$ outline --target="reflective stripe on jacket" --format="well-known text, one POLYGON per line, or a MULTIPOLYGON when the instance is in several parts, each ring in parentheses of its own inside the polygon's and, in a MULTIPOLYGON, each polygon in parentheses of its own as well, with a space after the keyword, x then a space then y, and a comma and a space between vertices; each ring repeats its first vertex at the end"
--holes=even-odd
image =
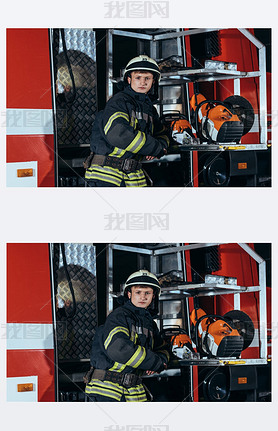
POLYGON ((143 402, 147 401, 145 390, 142 384, 136 386, 131 388, 125 388, 115 383, 107 381, 101 381, 96 379, 92 379, 90 383, 86 387, 86 394, 95 396, 99 395, 114 399, 117 401, 120 401, 123 395, 126 402, 143 402))
POLYGON ((92 164, 90 168, 88 168, 85 175, 85 179, 90 180, 99 180, 108 182, 115 186, 120 186, 122 181, 124 181, 126 187, 143 187, 147 186, 147 184, 144 173, 142 169, 127 174, 117 169, 111 167, 105 166, 101 166, 92 164))

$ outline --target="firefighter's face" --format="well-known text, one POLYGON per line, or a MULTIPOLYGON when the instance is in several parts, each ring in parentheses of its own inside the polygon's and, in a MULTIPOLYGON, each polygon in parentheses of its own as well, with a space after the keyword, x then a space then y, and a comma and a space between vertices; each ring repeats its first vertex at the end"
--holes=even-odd
POLYGON ((134 71, 132 72, 131 73, 131 77, 127 78, 128 82, 133 90, 136 92, 146 94, 151 88, 153 84, 154 80, 153 74, 149 72, 134 71))
POLYGON ((145 286, 137 285, 131 287, 131 292, 128 292, 128 296, 134 306, 141 308, 147 308, 151 303, 154 297, 153 289, 149 287, 145 286))

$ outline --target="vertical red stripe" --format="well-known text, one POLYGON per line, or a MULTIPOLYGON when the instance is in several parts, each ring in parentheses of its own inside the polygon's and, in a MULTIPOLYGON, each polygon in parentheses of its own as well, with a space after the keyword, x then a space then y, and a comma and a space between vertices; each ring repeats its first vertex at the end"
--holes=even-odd
MULTIPOLYGON (((7 29, 7 108, 16 109, 52 109, 52 100, 51 77, 50 62, 49 39, 48 29, 27 29, 7 29)), ((51 187, 55 186, 54 153, 54 138, 52 134, 51 135, 7 136, 7 162, 38 161, 38 186, 51 187)))
POLYGON ((198 153, 197 151, 193 151, 193 187, 197 187, 199 186, 198 177, 198 171, 199 167, 198 166, 198 153))
POLYGON ((7 108, 19 108, 48 109, 52 109, 51 78, 50 69, 49 40, 48 29, 7 29, 7 108))
POLYGON ((7 323, 52 323, 52 310, 49 250, 48 244, 7 244, 7 323))

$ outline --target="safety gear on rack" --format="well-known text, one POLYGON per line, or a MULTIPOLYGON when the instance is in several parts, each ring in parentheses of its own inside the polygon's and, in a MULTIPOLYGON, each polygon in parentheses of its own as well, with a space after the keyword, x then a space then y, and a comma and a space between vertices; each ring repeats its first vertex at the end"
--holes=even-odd
POLYGON ((254 326, 252 321, 247 314, 239 310, 230 311, 223 316, 212 314, 206 314, 205 311, 200 308, 196 308, 190 313, 190 318, 192 325, 191 331, 193 340, 199 353, 203 356, 214 357, 234 357, 238 358, 243 350, 251 344, 254 336, 254 326))
POLYGON ((147 270, 140 270, 131 274, 126 281, 125 285, 124 294, 127 298, 127 292, 131 291, 131 286, 138 285, 148 286, 154 289, 154 294, 159 295, 160 293, 160 285, 158 280, 156 276, 147 270))
POLYGON ((198 93, 193 95, 189 102, 192 109, 192 125, 197 132, 197 136, 203 141, 224 143, 235 142, 239 142, 242 136, 250 130, 254 122, 254 111, 252 106, 248 100, 240 96, 232 96, 224 100, 223 102, 215 100, 207 100, 202 94, 198 93))
POLYGON ((130 60, 126 66, 124 73, 124 80, 126 80, 128 75, 129 76, 130 76, 130 72, 139 70, 142 71, 146 71, 154 73, 158 80, 159 82, 161 75, 158 65, 156 61, 146 55, 140 55, 130 60))

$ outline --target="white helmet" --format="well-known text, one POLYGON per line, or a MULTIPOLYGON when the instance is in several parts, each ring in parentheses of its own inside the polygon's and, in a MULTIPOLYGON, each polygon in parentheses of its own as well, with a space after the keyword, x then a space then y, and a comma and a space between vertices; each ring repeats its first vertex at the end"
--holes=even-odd
POLYGON ((160 80, 161 74, 159 68, 159 67, 156 61, 146 55, 140 55, 130 60, 126 66, 124 73, 124 81, 127 77, 128 73, 132 72, 133 71, 139 71, 137 70, 148 71, 154 73, 157 75, 158 81, 160 80))
POLYGON ((126 281, 125 285, 124 294, 126 297, 129 290, 130 292, 131 286, 137 285, 148 286, 152 288, 153 288, 155 294, 160 294, 160 285, 158 280, 156 276, 147 270, 140 270, 131 274, 126 281))

